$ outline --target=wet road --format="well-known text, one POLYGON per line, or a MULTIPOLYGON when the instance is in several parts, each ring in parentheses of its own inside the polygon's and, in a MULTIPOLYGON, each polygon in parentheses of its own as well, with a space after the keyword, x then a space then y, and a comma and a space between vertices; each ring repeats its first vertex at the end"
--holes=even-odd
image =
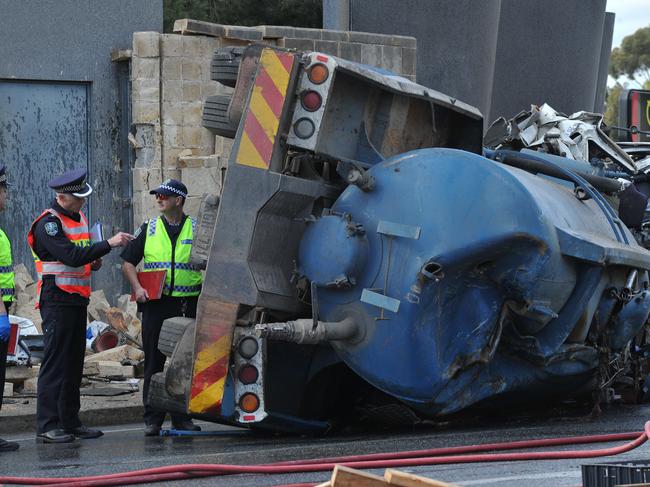
MULTIPOLYGON (((295 459, 431 448, 493 442, 580 435, 640 431, 645 421, 650 419, 650 406, 617 406, 606 411, 596 420, 575 413, 557 414, 547 418, 525 419, 502 418, 479 424, 457 424, 445 427, 423 426, 406 430, 357 431, 316 438, 260 435, 202 422, 204 429, 218 431, 219 436, 184 438, 144 438, 141 424, 105 428, 106 435, 102 438, 61 445, 36 444, 33 437, 25 435, 5 438, 21 442, 21 449, 17 452, 0 454, 0 473, 19 476, 47 476, 66 477, 101 474, 183 463, 209 463, 254 464, 295 459)), ((580 464, 650 459, 650 443, 623 455, 598 459, 427 466, 403 468, 409 472, 465 486, 519 486, 523 485, 548 486, 576 486, 581 484, 580 464)), ((269 486, 297 482, 321 482, 330 478, 330 472, 268 476, 252 475, 239 475, 179 482, 175 484, 239 486, 269 486)), ((592 449, 614 446, 609 444, 566 447, 562 449, 592 449)), ((382 475, 384 469, 371 472, 382 475)))

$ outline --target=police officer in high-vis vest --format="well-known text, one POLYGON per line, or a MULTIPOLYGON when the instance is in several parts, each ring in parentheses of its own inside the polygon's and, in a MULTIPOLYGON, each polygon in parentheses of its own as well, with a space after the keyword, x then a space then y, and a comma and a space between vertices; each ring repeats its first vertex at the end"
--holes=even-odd
MULTIPOLYGON (((183 207, 188 193, 185 185, 177 180, 169 179, 149 193, 155 195, 161 216, 144 222, 135 234, 135 238, 124 250, 120 256, 124 259, 123 272, 130 284, 142 311, 142 335, 145 358, 144 384, 143 389, 145 436, 157 436, 160 431, 166 412, 154 409, 148 402, 148 391, 152 375, 163 370, 165 357, 158 349, 158 341, 163 321, 168 318, 180 316, 196 317, 197 300, 201 290, 202 280, 201 272, 190 264, 190 253, 192 246, 195 221, 183 213, 183 207), (143 272, 161 270, 167 271, 161 299, 150 301, 148 293, 138 281, 136 266, 144 259, 143 272)), ((198 431, 199 427, 193 424, 188 416, 172 414, 172 424, 175 429, 198 431)))
POLYGON ((93 189, 86 181, 86 171, 82 169, 70 171, 49 181, 49 185, 56 193, 56 198, 46 210, 34 220, 28 234, 28 243, 33 253, 39 281, 37 285, 38 305, 43 320, 44 354, 38 378, 37 403, 37 441, 49 443, 64 443, 73 441, 77 438, 85 439, 99 437, 104 433, 83 426, 79 420, 80 398, 80 386, 82 377, 87 319, 87 307, 91 291, 90 272, 101 268, 101 257, 109 253, 112 248, 126 245, 133 237, 128 234, 121 232, 107 240, 91 244, 88 222, 81 209, 93 189))
MULTIPOLYGON (((8 317, 9 308, 14 298, 14 277, 11 244, 4 231, 0 228, 0 293, 4 306, 0 306, 0 385, 4 384, 5 376, 7 351, 10 334, 10 325, 8 317)), ((4 211, 6 205, 8 185, 5 166, 0 166, 0 211, 4 211)), ((19 444, 15 442, 10 442, 0 438, 0 453, 4 452, 18 450, 19 444)), ((0 409, 2 405, 2 391, 0 391, 0 409)))

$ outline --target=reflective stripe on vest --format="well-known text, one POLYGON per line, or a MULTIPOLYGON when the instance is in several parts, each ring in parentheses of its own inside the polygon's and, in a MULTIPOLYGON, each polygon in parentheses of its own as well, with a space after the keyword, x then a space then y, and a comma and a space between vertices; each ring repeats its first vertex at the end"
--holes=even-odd
POLYGON ((11 244, 8 238, 2 229, 0 229, 0 294, 2 297, 2 301, 7 302, 13 301, 14 297, 14 276, 12 255, 11 244))
POLYGON ((163 294, 176 297, 189 296, 198 296, 201 290, 202 280, 201 272, 189 262, 195 221, 188 217, 185 222, 177 239, 174 251, 174 266, 172 270, 172 245, 164 224, 160 218, 150 220, 147 230, 144 253, 144 271, 167 270, 165 283, 163 287, 163 294), (172 290, 172 275, 175 284, 172 290))
POLYGON ((90 246, 90 237, 87 220, 84 214, 80 211, 80 223, 52 209, 47 209, 32 223, 28 235, 28 243, 32 251, 38 276, 37 293, 37 304, 40 299, 43 275, 53 275, 57 287, 63 291, 72 294, 78 294, 84 297, 89 298, 91 291, 91 269, 90 264, 78 267, 68 266, 58 261, 40 261, 34 250, 34 236, 33 231, 37 222, 47 215, 53 215, 59 219, 65 235, 74 245, 83 247, 90 246))

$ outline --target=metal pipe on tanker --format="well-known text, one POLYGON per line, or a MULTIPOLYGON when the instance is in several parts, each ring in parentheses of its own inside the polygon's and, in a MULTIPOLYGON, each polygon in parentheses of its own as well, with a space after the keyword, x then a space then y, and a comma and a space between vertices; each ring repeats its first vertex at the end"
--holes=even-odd
POLYGON ((315 344, 327 341, 338 340, 344 340, 353 338, 357 335, 359 328, 355 321, 349 317, 341 321, 337 322, 326 322, 318 321, 317 326, 314 328, 312 319, 299 319, 294 321, 259 324, 255 326, 256 331, 263 337, 275 340, 287 341, 302 344, 315 344))

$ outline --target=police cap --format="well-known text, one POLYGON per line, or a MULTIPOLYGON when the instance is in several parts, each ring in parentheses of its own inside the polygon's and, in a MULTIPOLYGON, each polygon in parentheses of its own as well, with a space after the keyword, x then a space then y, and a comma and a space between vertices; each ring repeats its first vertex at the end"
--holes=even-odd
POLYGON ((93 190, 89 184, 85 182, 87 171, 84 169, 78 169, 74 170, 71 170, 53 179, 48 183, 49 187, 58 193, 66 193, 81 198, 89 196, 93 190))
POLYGON ((169 196, 181 196, 187 198, 188 191, 186 186, 180 181, 173 179, 169 179, 160 184, 160 186, 150 191, 150 194, 159 194, 169 196))

